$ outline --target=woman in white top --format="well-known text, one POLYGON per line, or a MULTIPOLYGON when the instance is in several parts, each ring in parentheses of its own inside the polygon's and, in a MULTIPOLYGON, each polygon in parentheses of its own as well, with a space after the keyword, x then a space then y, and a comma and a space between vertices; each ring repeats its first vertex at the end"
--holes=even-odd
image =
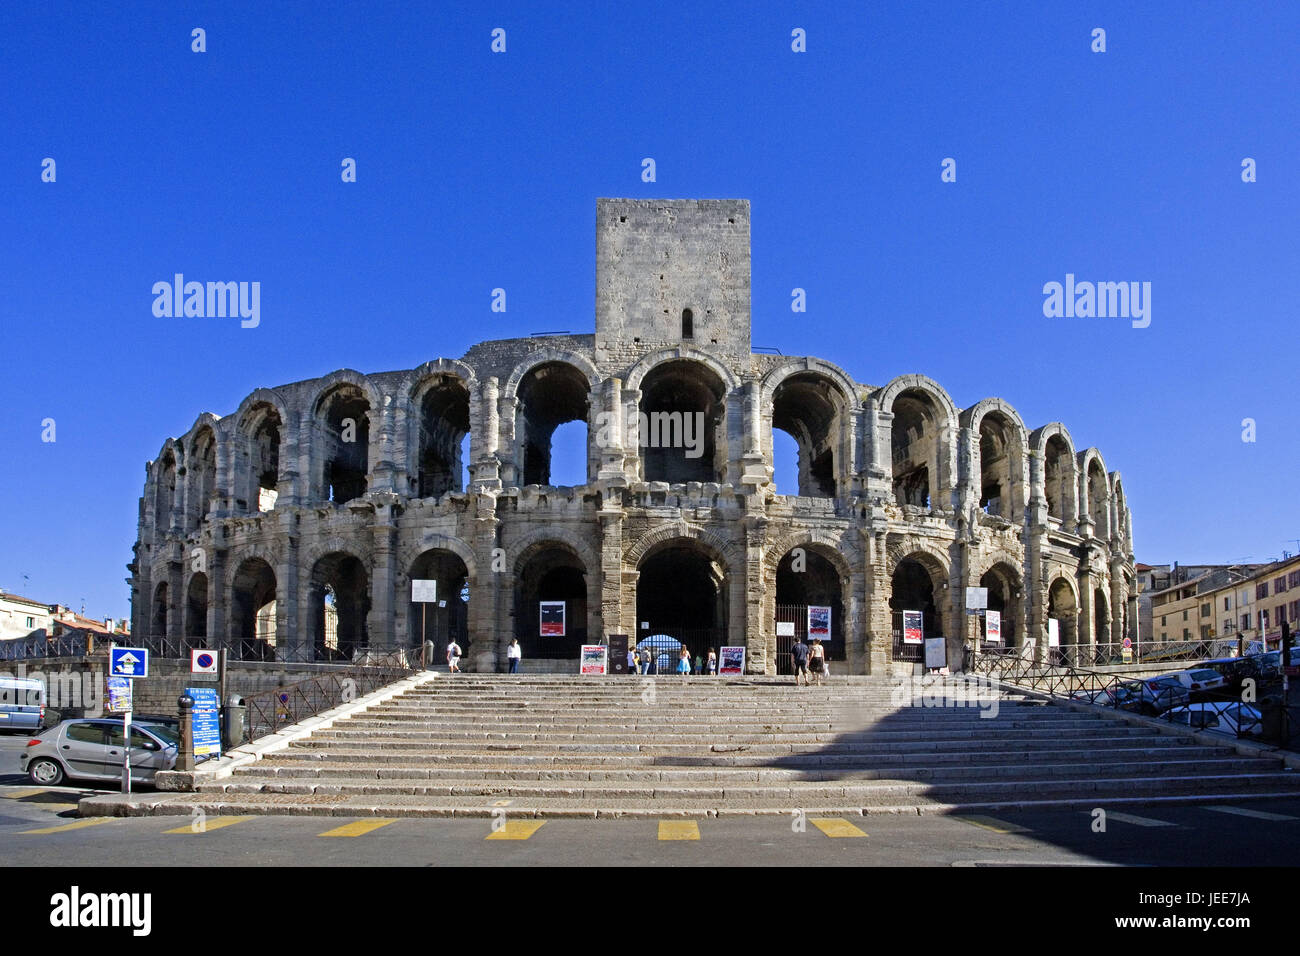
POLYGON ((521 649, 516 637, 511 642, 507 650, 507 656, 509 664, 509 674, 517 673, 521 658, 521 649))

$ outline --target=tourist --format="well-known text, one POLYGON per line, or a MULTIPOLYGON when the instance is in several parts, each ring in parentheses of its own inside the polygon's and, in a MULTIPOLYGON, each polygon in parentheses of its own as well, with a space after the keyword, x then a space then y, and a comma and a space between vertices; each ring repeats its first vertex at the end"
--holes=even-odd
POLYGON ((627 669, 629 674, 638 674, 640 666, 639 654, 634 646, 630 646, 627 655, 627 669))
POLYGON ((809 683, 807 667, 809 652, 809 648, 803 641, 803 637, 798 637, 791 650, 792 659, 796 681, 796 686, 809 683))
POLYGON ((707 674, 716 676, 717 672, 717 656, 714 648, 710 647, 708 650, 706 669, 707 668, 707 674))
POLYGON ((507 656, 509 664, 509 673, 513 674, 517 673, 521 659, 521 649, 516 637, 511 642, 507 650, 507 656))
POLYGON ((691 659, 689 649, 683 646, 681 649, 677 666, 677 671, 682 677, 684 681, 689 674, 691 669, 691 659))
POLYGON ((808 664, 810 673, 815 676, 817 685, 824 684, 825 653, 822 645, 820 639, 815 639, 809 652, 809 662, 808 664))
POLYGON ((695 657, 693 674, 697 675, 701 674, 703 669, 703 659, 701 655, 697 654, 695 657))
POLYGON ((461 649, 453 637, 449 644, 446 653, 449 669, 449 673, 460 673, 458 663, 462 653, 461 649))

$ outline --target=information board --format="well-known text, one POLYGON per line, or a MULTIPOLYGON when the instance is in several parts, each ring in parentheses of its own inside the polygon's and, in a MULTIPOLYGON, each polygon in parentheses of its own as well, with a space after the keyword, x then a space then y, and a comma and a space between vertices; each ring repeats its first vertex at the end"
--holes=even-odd
POLYGON ((580 673, 584 675, 603 675, 607 673, 607 649, 605 645, 581 645, 580 673))
POLYGON ((814 606, 810 605, 807 609, 807 635, 809 640, 816 639, 827 641, 831 639, 831 606, 814 606))
POLYGON ((194 705, 191 713, 194 750, 195 757, 210 757, 219 756, 221 752, 219 701, 217 690, 211 687, 187 687, 184 692, 194 700, 194 705))
POLYGON ((925 665, 927 669, 941 669, 947 666, 947 641, 944 637, 925 638, 925 665))
POLYGON ((923 644, 923 613, 918 610, 905 610, 902 612, 903 618, 903 644, 923 644))

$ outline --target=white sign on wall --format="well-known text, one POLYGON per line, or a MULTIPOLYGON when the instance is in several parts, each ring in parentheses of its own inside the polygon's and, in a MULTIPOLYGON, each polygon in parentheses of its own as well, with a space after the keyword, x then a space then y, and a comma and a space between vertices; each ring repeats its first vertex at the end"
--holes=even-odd
POLYGON ((987 605, 988 589, 984 587, 966 587, 966 610, 986 609, 987 605))
POLYGON ((795 622, 776 622, 776 633, 778 637, 785 636, 795 636, 795 622))
POLYGON ((435 579, 411 579, 413 603, 437 603, 435 579))
POLYGON ((1048 618, 1048 647, 1058 647, 1060 643, 1059 634, 1059 623, 1057 619, 1048 618))
POLYGON ((946 639, 942 637, 925 639, 925 665, 927 669, 941 669, 947 666, 946 651, 946 639))

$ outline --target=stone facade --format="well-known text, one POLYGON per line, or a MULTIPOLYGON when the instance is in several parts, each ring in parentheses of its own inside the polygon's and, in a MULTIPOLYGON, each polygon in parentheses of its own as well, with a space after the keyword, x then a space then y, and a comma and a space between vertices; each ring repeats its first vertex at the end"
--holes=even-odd
POLYGON ((437 643, 457 634, 477 670, 500 669, 510 637, 519 636, 527 658, 575 658, 577 643, 610 634, 678 633, 687 646, 744 645, 750 672, 776 671, 778 617, 809 603, 834 607, 832 653, 841 673, 880 673, 913 665, 914 651, 896 640, 901 609, 924 610, 926 631, 947 636, 953 664, 973 632, 963 607, 965 586, 987 585, 1013 646, 1043 654, 1050 617, 1058 619, 1062 643, 1116 642, 1136 627, 1131 521, 1121 480, 1095 448, 1077 450, 1064 424, 1027 428, 1010 404, 992 397, 961 411, 937 382, 905 374, 880 387, 860 384, 827 359, 752 353, 750 342, 749 207, 747 202, 602 199, 597 204, 596 333, 480 342, 459 359, 438 358, 412 370, 367 374, 344 368, 317 379, 257 390, 225 418, 206 413, 148 463, 131 578, 135 634, 258 645, 274 639, 276 656, 304 659, 419 643, 422 630, 437 643), (578 487, 550 486, 551 437, 560 423, 587 425, 587 483, 578 487), (799 448, 799 495, 777 495, 772 484, 773 428, 791 434, 799 448), (566 637, 549 641, 538 636, 537 602, 566 601, 566 637), (429 606, 427 622, 410 600, 412 578, 436 579, 446 607, 429 606), (337 613, 338 648, 323 645, 325 608, 337 613))

